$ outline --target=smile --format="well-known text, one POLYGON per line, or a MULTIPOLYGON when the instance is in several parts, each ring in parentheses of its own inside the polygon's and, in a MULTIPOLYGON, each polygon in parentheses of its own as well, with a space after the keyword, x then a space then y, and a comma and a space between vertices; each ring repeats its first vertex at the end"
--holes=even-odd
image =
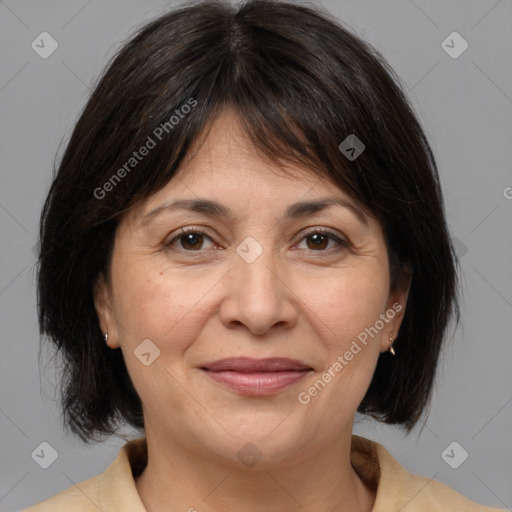
POLYGON ((251 359, 243 357, 244 358, 229 358, 205 364, 201 369, 206 375, 217 383, 246 396, 262 396, 275 394, 297 383, 310 373, 313 369, 300 361, 284 358, 251 359))

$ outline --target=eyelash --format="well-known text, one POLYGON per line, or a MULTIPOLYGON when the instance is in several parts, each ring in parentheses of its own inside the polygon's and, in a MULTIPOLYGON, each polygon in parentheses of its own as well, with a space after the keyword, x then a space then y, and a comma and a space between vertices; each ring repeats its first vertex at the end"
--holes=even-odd
MULTIPOLYGON (((208 251, 207 249, 191 250, 181 248, 177 249, 173 249, 172 245, 181 238, 189 234, 197 234, 205 236, 211 239, 212 238, 207 231, 200 228, 190 227, 180 229, 179 233, 170 240, 164 243, 165 249, 169 250, 180 250, 195 256, 199 256, 208 251)), ((311 249, 311 252, 316 252, 320 253, 325 252, 329 253, 334 250, 337 251, 348 248, 349 244, 347 241, 340 238, 333 232, 325 228, 316 228, 302 235, 301 241, 315 234, 319 234, 324 235, 337 242, 340 247, 328 249, 323 249, 316 251, 311 249)))

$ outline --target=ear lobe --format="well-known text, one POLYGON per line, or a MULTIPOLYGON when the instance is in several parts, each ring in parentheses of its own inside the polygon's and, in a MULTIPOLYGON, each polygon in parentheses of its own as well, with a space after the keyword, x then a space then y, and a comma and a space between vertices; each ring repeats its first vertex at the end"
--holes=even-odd
POLYGON ((108 333, 108 341, 107 343, 110 348, 119 348, 117 329, 116 324, 113 317, 111 305, 110 290, 103 274, 100 274, 95 282, 93 292, 94 300, 94 304, 100 327, 103 334, 108 333))
POLYGON ((412 280, 412 273, 413 275, 412 269, 410 265, 405 265, 402 276, 401 281, 398 287, 399 289, 399 296, 400 294, 399 300, 405 310, 402 313, 402 317, 404 315, 409 293, 412 280))
POLYGON ((388 325, 388 329, 384 334, 382 339, 383 347, 383 351, 387 350, 390 343, 390 338, 395 339, 397 338, 405 314, 408 297, 412 280, 412 270, 408 265, 404 270, 399 282, 389 296, 387 305, 388 309, 387 311, 393 311, 393 318, 388 325))

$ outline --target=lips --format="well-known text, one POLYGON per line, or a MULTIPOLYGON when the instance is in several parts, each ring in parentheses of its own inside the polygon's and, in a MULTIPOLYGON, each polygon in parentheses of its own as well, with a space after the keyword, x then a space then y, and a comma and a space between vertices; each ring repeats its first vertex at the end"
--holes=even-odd
POLYGON ((239 394, 249 396, 256 396, 273 395, 297 383, 313 370, 310 366, 298 360, 283 358, 254 359, 242 357, 243 358, 228 358, 205 364, 201 369, 207 376, 218 384, 239 394))
POLYGON ((205 364, 202 368, 213 372, 228 371, 233 371, 241 373, 278 372, 287 371, 294 371, 313 370, 308 365, 298 360, 286 358, 276 358, 256 359, 241 357, 239 358, 228 358, 205 364))

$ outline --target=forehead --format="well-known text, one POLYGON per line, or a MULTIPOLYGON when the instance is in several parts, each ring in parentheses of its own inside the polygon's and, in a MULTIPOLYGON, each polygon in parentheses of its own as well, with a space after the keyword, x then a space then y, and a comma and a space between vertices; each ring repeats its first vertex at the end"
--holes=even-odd
POLYGON ((304 165, 273 161, 256 148, 246 135, 235 113, 230 109, 226 109, 204 129, 194 142, 178 171, 168 184, 137 207, 133 213, 136 223, 143 222, 156 210, 177 202, 196 203, 191 210, 208 212, 226 217, 232 216, 230 212, 248 211, 251 207, 271 209, 277 212, 286 211, 289 217, 303 216, 336 204, 335 198, 344 206, 353 207, 353 211, 363 223, 367 224, 366 214, 353 200, 333 182, 304 165), (227 206, 225 208, 207 205, 208 201, 227 206), (316 205, 297 204, 317 201, 316 205))
POLYGON ((191 179, 193 174, 210 173, 209 178, 221 178, 224 170, 229 167, 229 174, 232 179, 243 176, 245 171, 255 171, 251 178, 254 179, 259 175, 268 182, 273 176, 276 181, 302 183, 310 186, 319 181, 319 175, 307 167, 283 161, 277 162, 265 155, 256 147, 246 134, 236 114, 232 108, 226 108, 199 134, 187 154, 176 176, 185 179, 191 179), (215 172, 215 176, 210 175, 215 172))

